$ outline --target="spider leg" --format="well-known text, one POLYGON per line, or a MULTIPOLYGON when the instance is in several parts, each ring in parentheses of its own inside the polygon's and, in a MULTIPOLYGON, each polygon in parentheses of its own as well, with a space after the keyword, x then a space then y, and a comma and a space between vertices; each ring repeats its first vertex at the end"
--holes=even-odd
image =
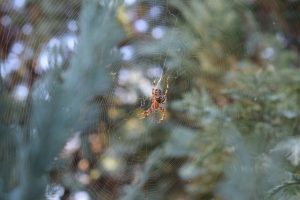
POLYGON ((156 81, 155 78, 152 82, 152 98, 154 96, 155 92, 155 87, 156 81))
POLYGON ((165 92, 164 95, 166 97, 168 92, 169 84, 169 76, 167 79, 165 92))
POLYGON ((156 82, 155 78, 152 82, 152 86, 154 89, 156 82))
POLYGON ((162 116, 160 120, 161 121, 163 121, 164 120, 166 115, 166 111, 165 108, 161 107, 159 107, 160 111, 162 112, 162 116))
POLYGON ((145 111, 144 111, 143 115, 144 113, 144 117, 148 117, 153 111, 152 105, 150 108, 149 108, 145 111))

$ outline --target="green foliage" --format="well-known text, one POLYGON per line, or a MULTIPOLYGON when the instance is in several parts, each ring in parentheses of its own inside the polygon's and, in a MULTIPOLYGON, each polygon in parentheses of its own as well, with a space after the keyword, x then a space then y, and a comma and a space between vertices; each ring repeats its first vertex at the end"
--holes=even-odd
MULTIPOLYGON (((168 37, 163 38, 160 44, 143 42, 138 55, 142 58, 155 54, 153 47, 162 55, 167 55, 167 67, 171 62, 174 71, 181 71, 171 87, 169 108, 171 115, 169 122, 163 126, 173 128, 167 132, 168 137, 165 137, 165 130, 158 133, 164 133, 159 144, 155 142, 157 137, 150 128, 149 132, 154 138, 149 147, 153 153, 163 146, 164 154, 164 160, 158 173, 165 173, 163 167, 169 160, 181 158, 170 167, 170 171, 176 171, 177 177, 154 176, 147 182, 173 182, 184 184, 173 195, 177 197, 182 196, 193 199, 210 199, 214 198, 229 199, 282 199, 287 196, 291 199, 297 199, 298 195, 294 190, 299 182, 290 179, 289 174, 297 172, 298 166, 297 142, 292 138, 282 146, 282 142, 293 136, 299 134, 299 70, 294 67, 297 53, 286 48, 274 32, 262 32, 247 4, 240 1, 170 1, 169 5, 179 13, 179 19, 171 18, 178 28, 168 30, 168 37), (170 54, 168 49, 164 51, 166 42, 172 40, 173 32, 181 37, 173 44, 183 44, 180 49, 179 54, 170 54), (176 87, 176 91, 172 91, 172 87, 176 87), (293 146, 289 145, 294 140, 293 146)), ((134 194, 138 196, 146 191, 162 191, 166 193, 175 190, 164 188, 158 184, 149 189, 145 186, 138 189, 132 183, 131 187, 126 186, 126 191, 131 191, 129 197, 134 194)), ((172 69, 168 70, 166 76, 173 73, 172 69)), ((164 195, 163 199, 173 198, 164 195)), ((160 157, 157 162, 161 161, 160 157)))

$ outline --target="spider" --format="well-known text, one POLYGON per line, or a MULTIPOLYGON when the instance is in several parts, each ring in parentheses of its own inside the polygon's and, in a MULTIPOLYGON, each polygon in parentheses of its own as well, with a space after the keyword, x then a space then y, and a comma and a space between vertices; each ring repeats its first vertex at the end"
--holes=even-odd
POLYGON ((163 121, 166 115, 166 111, 164 107, 163 108, 163 104, 165 104, 167 100, 168 84, 168 77, 167 79, 167 83, 166 88, 164 94, 163 93, 161 89, 156 87, 156 82, 157 81, 153 80, 152 85, 152 91, 151 104, 150 108, 149 108, 145 111, 144 112, 144 117, 148 117, 151 113, 157 110, 160 110, 158 111, 162 112, 162 116, 160 120, 161 121, 163 121))

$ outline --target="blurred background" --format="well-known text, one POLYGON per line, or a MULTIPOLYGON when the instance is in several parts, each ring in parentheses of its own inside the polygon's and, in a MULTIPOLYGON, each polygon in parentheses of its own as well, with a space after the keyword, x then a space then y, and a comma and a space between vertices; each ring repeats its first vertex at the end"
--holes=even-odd
POLYGON ((300 56, 300 0, 294 0, 72 0, 0 0, 0 65, 1 69, 0 90, 0 200, 78 200, 111 199, 134 200, 147 199, 198 200, 260 200, 264 199, 293 200, 300 199, 300 56), (161 112, 157 111, 145 118, 143 112, 151 106, 152 80, 158 81, 158 86, 164 92, 169 81, 169 88, 165 105, 167 118, 160 122, 161 112))

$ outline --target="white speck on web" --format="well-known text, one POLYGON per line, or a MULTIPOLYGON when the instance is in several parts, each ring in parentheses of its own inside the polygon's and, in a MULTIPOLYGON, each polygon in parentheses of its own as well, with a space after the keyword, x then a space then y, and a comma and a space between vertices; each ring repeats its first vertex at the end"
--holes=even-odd
POLYGON ((154 18, 158 18, 161 13, 161 11, 160 7, 156 6, 154 6, 150 8, 149 13, 150 17, 154 18))
POLYGON ((137 1, 135 0, 126 0, 123 2, 127 5, 132 5, 137 1))
POLYGON ((134 48, 132 46, 126 45, 128 46, 124 46, 120 48, 120 52, 122 56, 122 59, 126 61, 130 60, 133 58, 134 52, 134 48))
POLYGON ((91 199, 88 193, 84 191, 77 191, 79 192, 75 192, 73 196, 73 199, 76 200, 90 200, 91 199))
POLYGON ((77 36, 70 34, 68 34, 63 37, 63 41, 68 49, 72 51, 75 50, 78 40, 77 36))
POLYGON ((151 33, 153 38, 158 39, 160 39, 164 36, 165 32, 164 28, 160 26, 158 26, 154 28, 153 29, 151 33))
POLYGON ((265 59, 270 59, 274 56, 274 52, 275 53, 273 48, 272 47, 268 47, 266 48, 262 51, 261 56, 265 59))
POLYGON ((22 101, 26 100, 29 93, 29 89, 25 84, 21 84, 17 86, 16 86, 13 93, 15 98, 20 101, 22 101))
POLYGON ((47 45, 49 48, 56 48, 60 47, 61 43, 61 41, 57 38, 55 37, 51 39, 50 40, 47 45))
POLYGON ((134 26, 135 30, 139 32, 144 33, 148 30, 149 26, 146 20, 142 19, 139 19, 134 22, 134 26))
POLYGON ((76 21, 74 20, 70 20, 67 25, 68 29, 73 32, 76 32, 78 30, 78 26, 76 21))
POLYGON ((1 64, 1 77, 4 78, 11 73, 19 68, 21 64, 21 62, 17 55, 13 54, 9 54, 8 58, 5 62, 1 64))
POLYGON ((15 42, 12 47, 12 52, 18 55, 22 53, 24 49, 24 47, 23 43, 19 42, 15 42))
POLYGON ((32 25, 28 23, 26 23, 22 28, 22 32, 26 35, 30 35, 32 33, 33 29, 32 25))
POLYGON ((21 9, 25 6, 26 0, 14 0, 13 3, 14 8, 17 9, 21 9))
POLYGON ((63 154, 70 155, 76 151, 76 150, 80 148, 81 145, 80 134, 78 131, 77 133, 75 133, 73 137, 69 139, 69 140, 66 144, 63 151, 63 154))

